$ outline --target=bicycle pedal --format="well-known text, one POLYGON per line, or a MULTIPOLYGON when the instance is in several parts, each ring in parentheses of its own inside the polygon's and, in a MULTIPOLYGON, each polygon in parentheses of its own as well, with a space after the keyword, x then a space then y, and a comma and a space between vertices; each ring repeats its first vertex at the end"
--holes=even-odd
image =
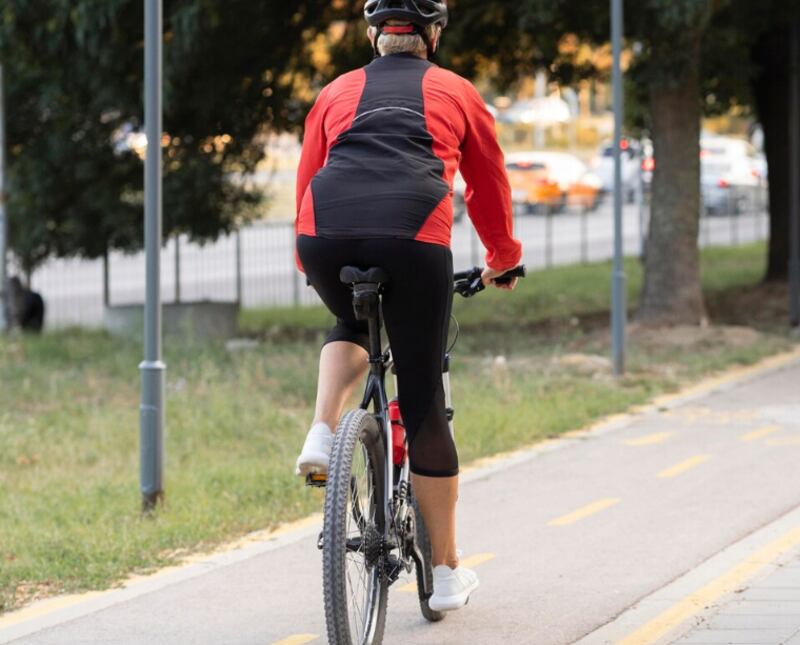
POLYGON ((327 482, 327 474, 323 473, 310 473, 306 475, 306 485, 313 487, 325 487, 327 482))

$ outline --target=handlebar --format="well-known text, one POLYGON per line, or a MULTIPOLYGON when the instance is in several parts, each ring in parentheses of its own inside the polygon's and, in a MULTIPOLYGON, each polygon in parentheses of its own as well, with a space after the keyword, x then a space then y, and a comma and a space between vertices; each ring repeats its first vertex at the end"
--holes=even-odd
MULTIPOLYGON (((471 297, 485 289, 481 277, 484 269, 480 267, 475 267, 467 271, 454 273, 454 292, 466 298, 471 297)), ((526 275, 526 269, 524 265, 519 266, 510 270, 493 280, 495 284, 510 284, 514 278, 524 278, 526 275)))

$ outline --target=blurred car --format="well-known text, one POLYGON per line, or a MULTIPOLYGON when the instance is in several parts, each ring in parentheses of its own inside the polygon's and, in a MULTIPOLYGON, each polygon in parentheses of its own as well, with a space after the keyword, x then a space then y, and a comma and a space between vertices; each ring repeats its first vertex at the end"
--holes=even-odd
MULTIPOLYGON (((622 188, 626 201, 630 203, 635 200, 641 162, 640 157, 641 145, 634 140, 623 138, 620 143, 622 165, 622 188)), ((612 193, 614 189, 614 146, 612 141, 603 145, 590 163, 592 170, 599 178, 602 184, 602 192, 607 193, 612 193)))
POLYGON ((706 214, 737 214, 753 209, 758 201, 758 193, 766 184, 766 169, 764 160, 748 141, 731 137, 711 136, 702 136, 700 144, 701 195, 706 214))
MULTIPOLYGON (((757 152, 753 145, 743 139, 703 134, 700 143, 701 198, 705 214, 737 214, 751 209, 766 197, 759 194, 766 190, 768 180, 766 159, 763 154, 757 152)), ((645 139, 642 143, 641 166, 643 184, 646 190, 650 190, 655 163, 652 143, 645 139)))
POLYGON ((551 198, 544 203, 558 211, 567 206, 577 207, 588 210, 593 210, 598 204, 602 187, 602 182, 598 176, 589 170, 586 164, 575 156, 567 153, 557 152, 531 151, 532 152, 516 153, 507 157, 507 168, 512 172, 511 165, 528 164, 536 167, 540 177, 544 177, 550 185, 548 191, 553 191, 553 183, 558 190, 559 197, 555 204, 551 198))
POLYGON ((558 184, 551 176, 547 164, 530 159, 530 153, 518 153, 507 156, 506 167, 512 190, 512 200, 516 207, 528 212, 563 209, 564 204, 563 194, 558 184))

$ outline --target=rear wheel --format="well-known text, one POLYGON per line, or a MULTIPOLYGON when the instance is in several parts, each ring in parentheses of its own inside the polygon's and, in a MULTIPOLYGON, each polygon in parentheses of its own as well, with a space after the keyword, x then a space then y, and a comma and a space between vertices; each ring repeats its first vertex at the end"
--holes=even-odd
POLYGON ((385 451, 379 425, 373 416, 363 410, 355 410, 346 414, 338 426, 333 445, 326 488, 323 527, 323 587, 328 638, 330 645, 369 645, 382 642, 386 616, 388 583, 383 571, 384 551, 384 475, 385 451))

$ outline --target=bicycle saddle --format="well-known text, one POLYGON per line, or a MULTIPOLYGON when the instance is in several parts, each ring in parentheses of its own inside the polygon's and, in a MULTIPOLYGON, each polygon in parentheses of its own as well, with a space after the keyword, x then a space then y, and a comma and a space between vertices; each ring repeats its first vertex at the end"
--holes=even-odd
POLYGON ((340 274, 340 281, 345 284, 351 285, 364 283, 385 284, 389 283, 389 276, 381 267, 375 267, 364 270, 350 266, 346 266, 341 269, 340 274))

